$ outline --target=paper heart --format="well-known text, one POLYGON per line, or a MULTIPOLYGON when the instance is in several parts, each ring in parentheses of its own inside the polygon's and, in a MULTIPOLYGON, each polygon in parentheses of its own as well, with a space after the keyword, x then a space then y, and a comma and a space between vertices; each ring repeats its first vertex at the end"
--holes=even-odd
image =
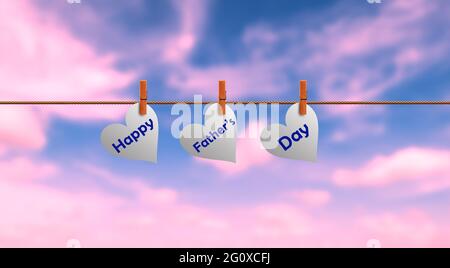
POLYGON ((112 154, 116 156, 136 160, 142 160, 156 163, 157 157, 157 151, 159 127, 157 115, 151 107, 147 105, 147 115, 139 115, 139 103, 137 103, 131 106, 126 115, 126 126, 121 124, 112 124, 103 129, 101 136, 101 142, 106 149, 112 154))
POLYGON ((225 115, 219 114, 219 104, 211 104, 205 112, 205 125, 195 124, 190 124, 183 128, 180 137, 180 143, 185 150, 192 155, 203 158, 233 162, 235 162, 236 156, 236 118, 232 109, 227 104, 225 115))
POLYGON ((318 122, 317 117, 313 109, 308 104, 306 115, 299 115, 299 105, 298 103, 291 106, 286 113, 285 120, 286 125, 274 124, 264 129, 261 134, 260 139, 263 146, 270 153, 279 157, 301 160, 312 161, 316 161, 317 157, 318 131, 318 122))

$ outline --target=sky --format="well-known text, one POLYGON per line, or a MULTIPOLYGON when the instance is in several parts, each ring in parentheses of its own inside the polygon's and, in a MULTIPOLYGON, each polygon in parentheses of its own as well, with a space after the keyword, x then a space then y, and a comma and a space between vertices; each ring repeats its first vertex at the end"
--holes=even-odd
MULTIPOLYGON (((313 106, 319 121, 318 161, 314 163, 278 158, 261 149, 258 139, 237 139, 237 164, 194 158, 184 151, 177 139, 171 135, 171 124, 176 119, 169 106, 152 106, 159 118, 158 164, 112 157, 100 144, 100 133, 108 124, 124 122, 128 105, 82 106, 0 106, 0 247, 65 247, 68 239, 76 239, 85 247, 366 247, 367 240, 378 239, 383 247, 450 247, 450 106, 313 106)), ((149 100, 193 100, 194 95, 201 94, 204 100, 217 100, 217 80, 227 80, 227 98, 231 100, 298 100, 298 80, 308 79, 308 100, 450 100, 450 70, 450 2, 443 0, 384 0, 379 4, 371 4, 364 0, 338 1, 220 1, 216 0, 160 1, 129 0, 119 1, 81 0, 80 4, 70 4, 65 0, 6 1, 0 0, 0 100, 138 100, 139 79, 147 79, 149 100)), ((245 130, 258 130, 257 122, 247 122, 245 130)), ((279 108, 282 121, 288 106, 279 108)))

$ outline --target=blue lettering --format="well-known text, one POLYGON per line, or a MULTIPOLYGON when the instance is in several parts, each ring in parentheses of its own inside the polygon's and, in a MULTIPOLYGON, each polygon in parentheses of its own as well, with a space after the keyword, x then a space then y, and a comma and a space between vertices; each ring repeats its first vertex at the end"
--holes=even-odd
POLYGON ((214 140, 219 137, 219 134, 215 131, 210 131, 209 133, 214 139, 214 140))
POLYGON ((283 136, 279 138, 278 142, 284 150, 285 151, 286 151, 292 146, 292 142, 290 138, 286 136, 283 136), (281 141, 285 140, 289 143, 286 145, 281 141))
POLYGON ((209 144, 208 139, 207 141, 206 139, 202 141, 201 144, 203 147, 207 147, 209 144))
POLYGON ((133 141, 130 136, 127 136, 124 140, 124 141, 126 145, 131 145, 129 144, 133 143, 133 141))
POLYGON ((300 132, 304 134, 305 134, 305 138, 307 138, 309 135, 309 130, 307 125, 305 123, 304 126, 305 130, 302 130, 300 127, 299 130, 300 132))
POLYGON ((122 149, 126 149, 126 147, 121 139, 118 139, 119 145, 115 145, 114 142, 112 145, 114 149, 115 149, 117 153, 121 153, 120 152, 119 148, 122 147, 124 148, 122 149))
POLYGON ((291 136, 292 140, 295 140, 293 141, 298 142, 302 137, 302 136, 298 130, 294 132, 294 134, 293 132, 291 136))
POLYGON ((147 127, 146 125, 142 125, 138 127, 138 129, 142 136, 145 136, 145 134, 147 131, 147 127))
POLYGON ((138 131, 134 131, 131 133, 131 137, 132 136, 134 141, 137 142, 137 141, 140 136, 139 132, 138 131))
MULTIPOLYGON (((228 120, 224 120, 224 124, 217 129, 217 131, 210 131, 201 142, 195 142, 193 145, 193 146, 198 153, 200 152, 200 147, 204 147, 205 148, 207 147, 228 130, 227 127, 228 120)), ((235 121, 230 119, 230 123, 231 121, 234 126, 235 122, 235 121)))
POLYGON ((307 125, 305 123, 304 125, 304 130, 301 128, 293 132, 292 131, 291 137, 285 136, 280 137, 278 140, 279 145, 283 148, 284 151, 288 151, 287 150, 292 147, 293 141, 296 142, 300 141, 302 138, 306 138, 309 137, 309 130, 307 125), (301 133, 305 135, 303 137, 301 134, 301 133))
POLYGON ((200 148, 199 142, 197 142, 193 144, 193 146, 198 153, 200 153, 199 147, 200 148))
POLYGON ((146 125, 151 129, 149 130, 153 130, 153 123, 152 119, 149 119, 149 122, 145 122, 145 126, 146 125))
POLYGON ((209 142, 211 143, 215 140, 210 139, 210 136, 207 135, 206 137, 209 142))
POLYGON ((113 143, 112 145, 116 152, 119 153, 121 152, 121 146, 123 148, 122 149, 126 149, 128 145, 130 145, 135 142, 138 142, 140 136, 145 136, 148 131, 149 130, 153 130, 153 123, 152 119, 147 120, 149 121, 141 125, 122 140, 123 139, 118 139, 118 143, 117 145, 113 143))

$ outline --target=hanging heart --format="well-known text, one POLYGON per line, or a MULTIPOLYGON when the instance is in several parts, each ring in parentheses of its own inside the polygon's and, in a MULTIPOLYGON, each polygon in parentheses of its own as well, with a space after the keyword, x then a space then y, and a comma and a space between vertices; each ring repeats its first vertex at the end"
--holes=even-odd
POLYGON ((299 115, 299 105, 298 103, 291 106, 286 113, 285 120, 286 125, 275 124, 267 127, 262 131, 260 138, 262 144, 265 149, 272 154, 279 157, 299 160, 316 161, 317 155, 318 133, 318 121, 315 111, 307 104, 307 111, 305 115, 299 115))
POLYGON ((205 125, 195 124, 190 124, 183 128, 180 137, 180 142, 183 148, 190 154, 197 157, 233 162, 235 162, 236 156, 236 118, 232 109, 227 104, 225 115, 219 114, 220 105, 216 104, 211 104, 205 112, 205 125))
POLYGON ((136 160, 142 160, 156 163, 157 159, 158 133, 159 127, 157 115, 151 107, 147 105, 147 112, 144 116, 139 114, 139 102, 130 107, 126 115, 126 126, 121 124, 112 124, 103 129, 101 136, 101 142, 108 152, 116 156, 136 160))

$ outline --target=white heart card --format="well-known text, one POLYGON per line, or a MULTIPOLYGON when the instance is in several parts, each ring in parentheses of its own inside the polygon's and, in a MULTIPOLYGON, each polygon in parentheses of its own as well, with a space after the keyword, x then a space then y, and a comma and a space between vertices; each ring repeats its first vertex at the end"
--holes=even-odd
POLYGON ((307 104, 307 111, 305 115, 299 115, 299 105, 298 103, 291 106, 286 113, 285 120, 286 125, 274 124, 267 127, 262 131, 260 138, 262 144, 265 149, 272 154, 279 157, 299 160, 316 161, 317 157, 318 131, 318 121, 315 111, 307 104))
POLYGON ((112 124, 103 129, 101 136, 101 142, 108 152, 118 157, 122 157, 134 160, 142 160, 156 163, 157 159, 157 152, 159 127, 157 115, 151 107, 147 105, 147 111, 146 115, 139 115, 139 102, 130 107, 126 115, 126 125, 118 124, 112 124))
POLYGON ((180 142, 183 148, 190 154, 197 157, 232 162, 236 162, 236 118, 232 109, 227 104, 226 107, 225 115, 219 114, 220 105, 216 104, 212 104, 207 109, 205 113, 205 125, 195 124, 191 124, 184 127, 180 136, 180 142))

